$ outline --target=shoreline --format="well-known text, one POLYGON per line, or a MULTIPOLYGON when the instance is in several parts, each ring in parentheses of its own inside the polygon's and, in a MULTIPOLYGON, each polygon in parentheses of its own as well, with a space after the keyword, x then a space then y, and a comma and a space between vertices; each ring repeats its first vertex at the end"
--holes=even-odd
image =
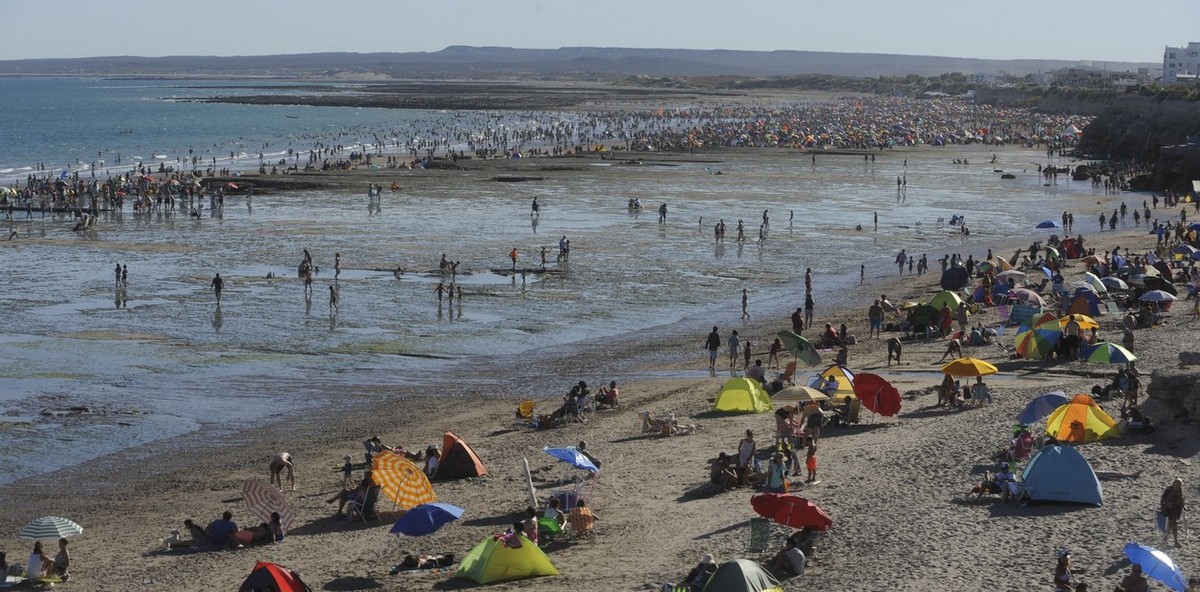
MULTIPOLYGON (((563 471, 537 456, 542 444, 567 445, 584 436, 607 468, 598 485, 596 505, 602 520, 596 544, 580 543, 552 549, 551 556, 565 576, 501 585, 495 589, 628 589, 682 575, 707 548, 727 560, 745 541, 745 531, 729 527, 750 517, 745 490, 708 498, 694 494, 706 477, 704 462, 719 449, 729 449, 747 424, 766 434, 771 417, 712 416, 707 402, 726 373, 708 377, 700 348, 707 325, 687 319, 593 343, 556 347, 559 357, 539 360, 537 351, 486 361, 462 360, 427 385, 362 388, 331 408, 278 416, 229 433, 210 425, 170 443, 152 443, 49 474, 0 486, 13 509, 0 519, 0 529, 15 533, 29 514, 66 512, 86 527, 76 546, 78 567, 71 588, 124 590, 149 577, 171 590, 202 582, 207 589, 237 585, 257 558, 267 554, 300 571, 315 588, 331 581, 374 582, 384 589, 445 588, 444 575, 387 576, 387 569, 401 557, 379 522, 363 528, 330 520, 323 502, 339 477, 332 469, 342 454, 361 455, 361 439, 378 432, 389 443, 416 449, 440 439, 442 428, 453 430, 471 444, 493 473, 488 479, 434 484, 442 500, 468 506, 467 518, 430 542, 401 540, 403 547, 462 553, 520 509, 523 497, 515 454, 529 457, 540 486, 554 481, 563 471), (243 522, 248 515, 237 500, 243 478, 262 478, 271 454, 287 449, 297 456, 300 491, 290 495, 301 523, 283 545, 246 551, 171 555, 155 552, 155 542, 187 516, 203 522, 227 507, 243 522), (518 383, 554 369, 561 387, 623 365, 694 376, 650 379, 622 386, 625 405, 586 424, 538 433, 512 428, 518 383), (658 441, 637 436, 638 411, 673 412, 702 426, 698 435, 658 441), (417 391, 436 385, 462 388, 455 397, 421 398, 417 391), (476 374, 498 373, 497 377, 456 381, 452 373, 465 366, 476 374), (687 535, 664 540, 660 529, 687 535)), ((937 366, 922 365, 896 381, 905 396, 905 415, 830 435, 823 457, 827 500, 817 488, 812 497, 837 512, 828 555, 818 557, 809 576, 790 581, 785 589, 837 586, 848 579, 911 590, 884 573, 852 575, 851 552, 861 554, 871 530, 885 527, 853 512, 875 512, 861 500, 841 500, 855 479, 885 486, 888 473, 917 462, 896 426, 909 422, 923 443, 941 429, 917 404, 932 404, 927 385, 937 366), (868 470, 876 463, 887 463, 882 477, 868 470), (891 446, 900 446, 899 454, 875 454, 891 446)), ((817 309, 820 322, 847 322, 855 333, 865 328, 865 309, 872 295, 884 290, 898 302, 916 293, 928 294, 938 278, 882 275, 839 308, 817 309)), ((786 326, 786 317, 756 312, 751 324, 735 324, 733 307, 721 322, 723 340, 732 326, 755 336, 786 326)), ((882 362, 881 341, 862 341, 851 350, 851 367, 875 370, 882 362)), ((1127 231, 1089 236, 1091 246, 1145 243, 1148 235, 1127 231)), ((906 347, 906 359, 936 357, 942 342, 906 347)), ((985 435, 996 442, 1001 405, 980 412, 994 429, 985 435)), ((1002 393, 1037 388, 1037 378, 1013 378, 1015 386, 997 386, 1002 393)), ((1029 236, 988 246, 1000 253, 1029 245, 1029 236)), ((974 412, 942 416, 959 429, 972 426, 974 412)), ((1040 565, 1017 579, 1043 581, 1047 567, 1040 565)), ((21 557, 15 539, 2 541, 12 557, 21 557)), ((953 484, 969 488, 971 478, 965 469, 953 484)), ((554 402, 558 391, 538 397, 538 406, 554 402)), ((974 249, 993 237, 973 235, 974 249)), ((1065 364, 1064 377, 1073 366, 1092 373, 1094 367, 1065 364)), ((965 571, 945 580, 962 585, 965 571)))

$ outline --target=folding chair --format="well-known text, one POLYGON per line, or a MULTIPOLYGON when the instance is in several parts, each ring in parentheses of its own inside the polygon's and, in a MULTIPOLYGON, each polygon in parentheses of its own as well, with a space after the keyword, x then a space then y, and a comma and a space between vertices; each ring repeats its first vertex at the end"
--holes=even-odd
POLYGON ((365 523, 368 519, 374 520, 378 519, 375 509, 382 488, 378 486, 371 486, 367 490, 362 500, 349 500, 347 511, 348 520, 352 521, 357 518, 365 523))
POLYGON ((749 521, 749 539, 747 547, 747 552, 754 553, 764 553, 770 548, 771 528, 771 522, 768 518, 751 518, 749 521))
POLYGON ((595 526, 596 518, 590 507, 586 506, 576 506, 567 513, 567 523, 571 528, 569 533, 571 538, 578 539, 587 537, 595 541, 595 526))
POLYGON ((563 529, 557 520, 543 515, 538 517, 539 542, 543 541, 550 542, 563 535, 563 529))
POLYGON ((530 420, 533 418, 535 407, 535 401, 530 399, 520 401, 517 408, 516 415, 518 421, 525 420, 530 420))

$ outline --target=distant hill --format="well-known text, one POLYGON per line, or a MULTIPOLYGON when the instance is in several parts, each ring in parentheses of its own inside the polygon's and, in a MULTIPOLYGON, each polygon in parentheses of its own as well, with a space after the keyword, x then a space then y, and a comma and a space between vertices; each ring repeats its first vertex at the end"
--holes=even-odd
MULTIPOLYGON (((33 75, 274 77, 385 76, 397 78, 508 78, 614 80, 634 76, 786 76, 820 74, 861 77, 917 75, 930 76, 953 72, 968 74, 1007 74, 1021 75, 1087 63, 1062 60, 995 60, 929 56, 796 51, 755 51, 570 47, 551 49, 452 46, 436 52, 383 53, 326 53, 232 57, 200 56, 139 57, 127 56, 57 59, 0 60, 0 75, 33 75)), ((1157 63, 1105 62, 1106 67, 1113 70, 1133 70, 1139 67, 1160 67, 1157 63)))

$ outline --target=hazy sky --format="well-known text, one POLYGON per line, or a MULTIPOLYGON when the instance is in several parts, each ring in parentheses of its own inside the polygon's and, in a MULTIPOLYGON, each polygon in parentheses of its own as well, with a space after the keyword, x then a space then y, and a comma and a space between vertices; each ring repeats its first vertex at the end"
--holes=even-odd
POLYGON ((199 2, 139 0, 0 0, 0 59, 126 55, 250 55, 339 51, 435 51, 450 45, 489 45, 534 48, 573 46, 772 50, 780 49, 932 55, 986 58, 1048 58, 1073 60, 1161 62, 1163 47, 1200 40, 1200 0, 991 0, 592 0, 459 0, 455 1, 361 0, 203 0, 199 2))

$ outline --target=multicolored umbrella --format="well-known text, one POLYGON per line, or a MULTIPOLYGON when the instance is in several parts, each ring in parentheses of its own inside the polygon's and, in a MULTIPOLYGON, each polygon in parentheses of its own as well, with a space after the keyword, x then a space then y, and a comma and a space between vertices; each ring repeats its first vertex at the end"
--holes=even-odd
POLYGON ((948 363, 941 368, 942 373, 955 377, 974 376, 982 376, 998 373, 998 368, 988 362, 974 358, 959 358, 948 363))
POLYGON ((779 331, 776 335, 781 341, 782 345, 799 360, 810 366, 821 365, 821 358, 815 347, 805 338, 791 331, 784 331, 779 331))
POLYGON ((1140 566, 1144 575, 1160 582, 1172 590, 1179 592, 1185 592, 1188 588, 1188 582, 1175 562, 1164 552, 1155 548, 1134 542, 1129 542, 1124 546, 1123 551, 1126 557, 1132 562, 1140 566))
POLYGON ((751 504, 756 513, 777 523, 797 529, 809 527, 819 531, 828 530, 833 524, 832 518, 825 511, 806 499, 789 494, 769 493, 752 496, 751 504))
POLYGON ((445 525, 460 518, 465 511, 463 508, 445 503, 426 503, 411 508, 400 517, 389 532, 393 534, 403 534, 409 536, 423 536, 433 533, 445 525))
POLYGON ((1055 332, 1041 331, 1029 328, 1017 333, 1015 340, 1015 345, 1017 353, 1027 360, 1033 360, 1042 359, 1054 350, 1061 332, 1055 332))
POLYGON ((1137 357, 1127 349, 1119 345, 1105 341, 1101 341, 1085 349, 1083 353, 1083 359, 1089 362, 1104 364, 1125 364, 1129 362, 1137 360, 1137 357))
POLYGON ((284 531, 291 530, 294 522, 294 516, 286 497, 280 490, 273 485, 263 480, 247 480, 243 488, 243 499, 249 512, 264 522, 270 522, 272 513, 278 512, 284 531))
POLYGON ((19 535, 20 539, 28 541, 51 541, 78 535, 82 533, 82 527, 69 519, 56 516, 43 516, 35 519, 22 528, 19 535))
POLYGON ((399 507, 405 509, 438 501, 426 474, 420 468, 403 456, 390 451, 385 450, 374 454, 371 475, 373 481, 381 487, 382 493, 399 507))

